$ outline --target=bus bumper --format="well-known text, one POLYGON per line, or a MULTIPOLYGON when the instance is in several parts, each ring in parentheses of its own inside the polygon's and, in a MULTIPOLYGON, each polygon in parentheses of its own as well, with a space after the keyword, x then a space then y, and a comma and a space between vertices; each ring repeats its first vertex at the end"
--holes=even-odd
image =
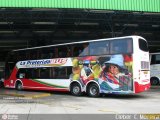
POLYGON ((149 90, 150 86, 150 83, 143 85, 141 85, 137 82, 135 82, 135 93, 143 92, 144 91, 149 90))

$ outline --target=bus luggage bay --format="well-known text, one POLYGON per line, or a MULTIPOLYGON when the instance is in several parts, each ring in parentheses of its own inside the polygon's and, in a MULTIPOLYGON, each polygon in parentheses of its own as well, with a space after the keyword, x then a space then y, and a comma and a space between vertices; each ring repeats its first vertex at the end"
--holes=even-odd
POLYGON ((126 37, 109 38, 105 39, 101 39, 79 42, 61 44, 46 46, 37 47, 15 50, 11 52, 8 56, 6 63, 5 70, 5 75, 4 86, 7 88, 15 88, 19 90, 25 89, 42 90, 65 91, 69 91, 76 96, 80 96, 83 92, 87 93, 90 97, 96 97, 103 93, 128 94, 133 93, 137 93, 142 92, 150 88, 150 72, 149 55, 147 41, 143 38, 139 36, 124 36, 126 37))

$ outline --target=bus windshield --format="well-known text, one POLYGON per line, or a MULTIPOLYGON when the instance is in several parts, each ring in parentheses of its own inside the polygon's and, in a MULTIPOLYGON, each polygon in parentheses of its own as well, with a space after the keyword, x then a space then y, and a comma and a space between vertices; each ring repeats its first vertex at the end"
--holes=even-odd
POLYGON ((143 39, 139 39, 139 48, 143 51, 148 52, 149 51, 147 42, 143 39))

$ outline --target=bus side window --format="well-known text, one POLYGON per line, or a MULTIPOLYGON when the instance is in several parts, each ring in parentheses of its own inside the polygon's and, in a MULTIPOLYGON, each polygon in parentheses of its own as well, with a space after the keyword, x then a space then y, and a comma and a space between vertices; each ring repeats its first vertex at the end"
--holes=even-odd
POLYGON ((156 54, 154 55, 155 54, 151 55, 151 65, 156 64, 160 64, 160 54, 156 54))
POLYGON ((67 57, 71 57, 73 53, 72 54, 71 47, 72 46, 68 46, 67 49, 67 57))
POLYGON ((83 45, 82 43, 82 49, 80 50, 83 50, 78 52, 80 53, 79 56, 84 56, 89 55, 89 47, 88 43, 84 43, 83 45))
POLYGON ((46 55, 46 51, 43 49, 41 49, 41 57, 39 58, 43 59, 47 58, 46 55))
POLYGON ((155 55, 151 55, 151 65, 154 64, 155 64, 155 55))
POLYGON ((30 50, 30 59, 33 60, 37 59, 37 50, 30 50))
POLYGON ((89 46, 90 50, 88 51, 90 51, 90 55, 100 55, 109 54, 109 42, 107 41, 104 41, 100 42, 97 43, 95 42, 90 43, 89 46))
POLYGON ((119 46, 116 44, 116 40, 115 42, 113 41, 111 41, 111 42, 110 46, 111 45, 110 49, 110 53, 113 54, 121 53, 121 51, 119 47, 120 45, 119 46))
POLYGON ((133 49, 132 40, 128 40, 127 43, 127 49, 128 53, 132 53, 133 51, 133 49))
POLYGON ((65 77, 65 68, 63 67, 59 67, 57 73, 58 71, 57 76, 57 78, 62 79, 66 78, 65 77))
POLYGON ((28 78, 33 78, 31 79, 35 78, 33 79, 40 78, 40 73, 39 68, 29 68, 27 74, 28 72, 27 77, 28 78))
POLYGON ((81 44, 75 44, 77 45, 73 45, 72 48, 72 52, 70 53, 73 53, 73 57, 78 57, 83 50, 83 48, 81 44))
POLYGON ((26 59, 28 59, 29 61, 30 57, 30 50, 27 50, 26 53, 26 59))
POLYGON ((40 68, 40 77, 41 79, 45 79, 50 78, 49 72, 50 68, 40 68))
POLYGON ((50 73, 50 77, 51 79, 55 79, 56 77, 56 73, 55 68, 51 68, 50 73))
POLYGON ((130 39, 122 39, 120 40, 116 40, 110 41, 110 53, 113 54, 121 54, 128 53, 132 53, 132 49, 133 51, 132 46, 132 40, 130 39))
POLYGON ((160 64, 160 54, 152 55, 156 58, 154 58, 154 63, 152 64, 160 64))
POLYGON ((56 68, 56 72, 57 74, 56 79, 69 79, 70 76, 72 72, 72 67, 58 67, 56 68))
POLYGON ((58 50, 58 57, 62 58, 67 57, 67 54, 68 50, 66 46, 61 46, 57 48, 58 50))
POLYGON ((79 55, 79 47, 76 46, 72 47, 73 58, 74 57, 80 56, 79 55))
POLYGON ((39 50, 39 58, 42 59, 49 59, 55 57, 55 50, 52 46, 51 48, 43 48, 39 50))

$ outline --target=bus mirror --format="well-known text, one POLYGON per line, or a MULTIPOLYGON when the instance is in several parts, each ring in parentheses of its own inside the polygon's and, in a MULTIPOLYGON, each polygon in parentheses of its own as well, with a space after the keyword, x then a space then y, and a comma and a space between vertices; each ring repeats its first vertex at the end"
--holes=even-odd
POLYGON ((24 73, 20 73, 19 76, 19 78, 25 78, 25 74, 24 73))
POLYGON ((4 78, 1 78, 1 81, 4 82, 4 78))

